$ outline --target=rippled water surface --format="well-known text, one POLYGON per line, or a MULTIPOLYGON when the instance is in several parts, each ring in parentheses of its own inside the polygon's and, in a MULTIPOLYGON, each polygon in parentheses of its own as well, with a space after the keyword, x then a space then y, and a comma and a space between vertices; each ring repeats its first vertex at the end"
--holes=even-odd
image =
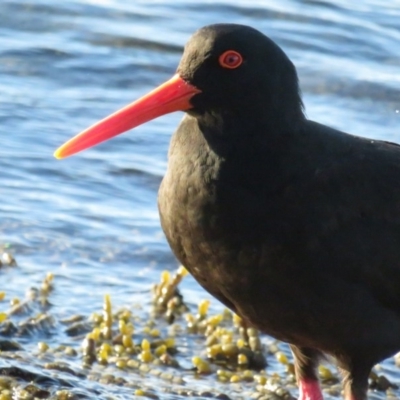
MULTIPOLYGON (((48 271, 54 272, 57 289, 52 296, 53 314, 61 318, 76 313, 88 314, 100 307, 104 293, 110 293, 115 303, 122 305, 143 300, 148 295, 144 293, 164 269, 173 270, 177 265, 161 231, 156 204, 157 190, 166 167, 166 155, 170 137, 182 116, 178 113, 165 116, 80 155, 63 161, 56 161, 51 154, 62 142, 92 123, 148 91, 172 75, 180 58, 182 47, 192 32, 203 25, 218 22, 232 22, 250 25, 262 31, 281 45, 297 67, 308 117, 354 134, 400 142, 400 57, 400 4, 399 0, 350 2, 346 1, 289 0, 271 1, 180 1, 67 0, 62 2, 46 0, 0 0, 0 122, 1 136, 0 159, 0 243, 9 245, 18 262, 18 268, 0 270, 0 290, 5 290, 8 298, 23 297, 25 289, 39 283, 48 271)), ((183 283, 182 290, 188 301, 194 303, 208 295, 190 278, 183 283)), ((382 366, 390 378, 400 383, 399 371, 388 361, 382 366)))

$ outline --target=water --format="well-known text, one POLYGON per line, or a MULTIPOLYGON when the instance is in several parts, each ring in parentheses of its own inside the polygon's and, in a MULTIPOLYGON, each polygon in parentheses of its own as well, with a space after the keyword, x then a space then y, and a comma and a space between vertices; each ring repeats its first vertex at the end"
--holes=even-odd
MULTIPOLYGON (((281 45, 297 67, 308 117, 354 134, 400 142, 400 60, 398 56, 400 1, 383 2, 374 0, 359 2, 310 0, 306 1, 284 0, 267 2, 254 0, 230 1, 173 1, 71 0, 62 2, 2 0, 0 6, 0 125, 1 133, 0 166, 1 176, 0 243, 9 244, 19 263, 18 269, 0 271, 0 290, 6 289, 8 298, 23 297, 26 288, 41 281, 48 271, 55 272, 57 289, 52 296, 53 314, 62 317, 78 312, 87 314, 98 308, 104 293, 110 293, 117 304, 128 304, 134 299, 141 301, 141 295, 165 268, 171 270, 177 266, 160 228, 156 205, 157 189, 166 167, 166 155, 170 136, 182 116, 178 113, 165 116, 71 159, 57 162, 52 156, 53 151, 67 139, 92 123, 145 93, 171 76, 179 61, 183 45, 194 30, 204 25, 217 22, 232 22, 251 25, 265 33, 281 45)), ((183 285, 184 295, 193 303, 208 296, 190 277, 183 285)), ((389 375, 400 382, 400 377, 389 360, 385 365, 389 375)))

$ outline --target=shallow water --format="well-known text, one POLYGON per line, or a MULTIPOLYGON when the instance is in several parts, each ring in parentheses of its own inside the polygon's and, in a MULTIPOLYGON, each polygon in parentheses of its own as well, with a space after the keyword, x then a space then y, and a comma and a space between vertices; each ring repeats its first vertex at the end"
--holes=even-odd
MULTIPOLYGON (((18 268, 0 271, 0 290, 7 291, 7 298, 22 297, 29 286, 39 284, 48 270, 54 273, 57 290, 52 294, 53 314, 60 318, 76 313, 89 314, 101 305, 104 293, 110 293, 115 303, 122 305, 143 300, 143 293, 164 269, 173 270, 177 265, 161 232, 156 205, 157 189, 166 167, 166 155, 170 136, 182 117, 179 113, 168 115, 73 158, 60 162, 51 157, 54 149, 77 132, 146 92, 172 75, 179 60, 183 45, 195 29, 213 22, 233 22, 251 25, 264 32, 282 46, 297 67, 308 117, 354 134, 400 142, 400 60, 398 53, 400 38, 400 1, 363 1, 358 4, 346 1, 286 0, 266 2, 257 0, 227 1, 171 1, 71 0, 62 2, 2 0, 0 7, 0 121, 1 137, 0 160, 0 243, 9 245, 19 264, 18 268)), ((189 277, 182 286, 183 295, 193 304, 208 295, 189 277)), ((400 384, 400 373, 390 360, 382 365, 388 377, 400 384)))

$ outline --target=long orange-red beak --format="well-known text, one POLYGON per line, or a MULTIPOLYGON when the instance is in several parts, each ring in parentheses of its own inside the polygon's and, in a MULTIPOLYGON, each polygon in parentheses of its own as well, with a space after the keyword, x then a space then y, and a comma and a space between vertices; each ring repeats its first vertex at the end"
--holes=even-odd
POLYGON ((201 92, 198 88, 186 82, 177 74, 169 80, 146 95, 111 115, 93 125, 68 141, 55 151, 54 156, 58 159, 64 158, 96 145, 126 131, 155 118, 179 110, 183 111, 192 108, 190 100, 195 94, 201 92))

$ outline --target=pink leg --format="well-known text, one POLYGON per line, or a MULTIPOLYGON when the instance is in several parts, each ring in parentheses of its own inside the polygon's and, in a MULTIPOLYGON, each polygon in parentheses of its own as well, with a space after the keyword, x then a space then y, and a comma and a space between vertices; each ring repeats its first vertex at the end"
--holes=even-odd
POLYGON ((299 396, 298 400, 323 400, 323 396, 319 384, 317 380, 305 379, 301 379, 299 382, 299 396))

